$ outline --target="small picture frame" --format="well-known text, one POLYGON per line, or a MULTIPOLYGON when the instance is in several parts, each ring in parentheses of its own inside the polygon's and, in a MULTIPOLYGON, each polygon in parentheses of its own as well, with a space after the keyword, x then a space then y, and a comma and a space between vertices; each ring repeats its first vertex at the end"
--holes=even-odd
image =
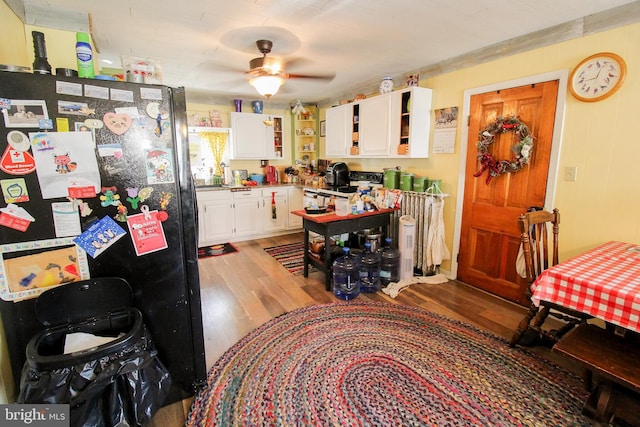
POLYGON ((21 127, 40 128, 39 121, 49 119, 48 111, 44 100, 14 100, 10 100, 10 107, 1 109, 4 117, 5 127, 10 128, 21 127))
POLYGON ((321 137, 325 137, 326 135, 326 120, 322 120, 321 122, 320 120, 320 135, 321 137))

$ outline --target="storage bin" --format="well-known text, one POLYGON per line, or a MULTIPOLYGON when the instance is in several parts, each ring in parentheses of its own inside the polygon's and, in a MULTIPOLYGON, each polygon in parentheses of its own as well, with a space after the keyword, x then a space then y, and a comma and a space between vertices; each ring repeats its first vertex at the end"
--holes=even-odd
POLYGON ((345 199, 337 198, 335 201, 335 209, 336 215, 341 216, 345 216, 349 214, 351 212, 349 200, 345 199))

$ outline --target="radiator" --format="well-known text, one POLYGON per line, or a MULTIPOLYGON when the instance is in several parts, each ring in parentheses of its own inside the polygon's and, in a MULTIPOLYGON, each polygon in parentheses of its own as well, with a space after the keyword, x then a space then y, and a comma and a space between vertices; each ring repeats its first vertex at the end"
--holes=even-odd
MULTIPOLYGON (((432 233, 436 232, 437 225, 432 221, 438 218, 433 218, 433 214, 436 213, 434 207, 441 209, 444 199, 444 195, 421 192, 405 191, 404 190, 400 209, 394 212, 389 230, 389 234, 393 241, 398 243, 399 233, 399 218, 404 215, 409 215, 414 218, 415 222, 413 258, 414 270, 421 271, 423 275, 430 275, 435 273, 439 267, 439 263, 435 265, 429 245, 433 245, 434 237, 429 238, 430 224, 432 233)), ((445 246, 442 259, 449 259, 449 252, 445 246)), ((443 250, 442 246, 443 242, 440 242, 439 250, 443 250)))

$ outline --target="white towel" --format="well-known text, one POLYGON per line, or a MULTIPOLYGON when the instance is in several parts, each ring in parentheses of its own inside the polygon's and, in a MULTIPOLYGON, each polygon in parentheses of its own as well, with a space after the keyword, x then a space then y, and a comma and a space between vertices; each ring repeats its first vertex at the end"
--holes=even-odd
POLYGON ((389 283, 388 286, 382 289, 382 292, 394 298, 403 290, 410 286, 414 284, 422 283, 433 284, 438 284, 445 283, 449 280, 442 274, 437 274, 432 276, 419 276, 394 282, 389 283))

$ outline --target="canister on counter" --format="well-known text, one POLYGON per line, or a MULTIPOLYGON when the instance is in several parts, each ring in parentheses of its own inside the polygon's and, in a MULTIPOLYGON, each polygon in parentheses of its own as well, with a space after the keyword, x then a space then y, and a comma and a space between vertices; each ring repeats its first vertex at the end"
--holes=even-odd
POLYGON ((427 184, 427 191, 432 194, 441 194, 442 192, 441 190, 442 180, 438 179, 430 179, 427 184))
POLYGON ((415 175, 416 174, 410 173, 402 173, 401 175, 400 188, 403 191, 412 191, 413 189, 413 179, 415 175))
POLYGON ((394 168, 392 169, 385 169, 383 179, 383 187, 390 189, 399 189, 400 170, 394 168))
POLYGON ((425 191, 428 180, 426 177, 414 177, 413 182, 413 191, 418 192, 423 192, 425 191))

